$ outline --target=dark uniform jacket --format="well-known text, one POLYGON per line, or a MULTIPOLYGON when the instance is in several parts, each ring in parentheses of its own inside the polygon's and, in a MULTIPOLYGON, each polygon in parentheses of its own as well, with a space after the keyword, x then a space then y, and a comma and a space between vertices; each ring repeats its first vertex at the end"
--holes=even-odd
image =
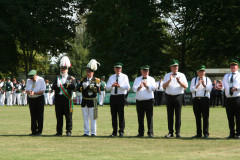
POLYGON ((84 98, 96 98, 97 96, 97 92, 99 92, 99 87, 97 85, 95 76, 94 78, 93 76, 90 82, 88 83, 90 83, 84 90, 83 84, 86 83, 87 83, 87 78, 85 78, 81 79, 79 91, 83 93, 82 94, 83 97, 81 106, 84 107, 87 105, 87 107, 94 107, 94 101, 92 100, 88 100, 84 98), (93 94, 89 94, 90 91, 93 94))
MULTIPOLYGON (((73 91, 75 88, 75 80, 71 80, 71 76, 69 74, 65 83, 63 85, 68 92, 69 95, 72 96, 73 91)), ((55 97, 57 100, 57 97, 61 96, 59 95, 60 91, 60 87, 57 86, 57 83, 58 75, 55 79, 54 84, 53 82, 52 90, 55 90, 55 97)))

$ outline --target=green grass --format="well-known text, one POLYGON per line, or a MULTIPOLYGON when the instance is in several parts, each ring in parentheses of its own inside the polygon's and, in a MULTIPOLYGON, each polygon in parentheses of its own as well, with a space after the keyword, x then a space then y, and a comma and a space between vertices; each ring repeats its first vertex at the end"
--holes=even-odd
MULTIPOLYGON (((97 121, 97 137, 82 137, 83 133, 83 123, 81 107, 75 105, 73 116, 73 126, 72 137, 66 137, 65 135, 61 137, 54 137, 56 125, 56 121, 54 107, 45 107, 44 120, 44 128, 42 137, 27 136, 30 132, 30 115, 28 107, 0 107, 0 159, 9 160, 32 160, 44 159, 48 160, 57 159, 67 159, 71 160, 84 159, 146 159, 181 160, 187 159, 192 160, 211 159, 224 160, 228 159, 235 160, 239 160, 240 156, 240 141, 235 139, 226 139, 229 133, 227 121, 226 113, 224 108, 210 108, 210 129, 209 127, 210 137, 208 140, 200 139, 191 139, 190 137, 196 134, 196 130, 194 114, 191 106, 183 107, 182 112, 182 121, 181 134, 183 138, 179 139, 174 138, 165 140, 164 135, 168 133, 166 107, 154 107, 154 139, 146 137, 142 138, 136 138, 138 125, 136 110, 135 106, 129 106, 125 108, 125 119, 126 123, 125 136, 122 138, 117 137, 113 138, 107 137, 112 131, 110 110, 109 106, 99 107, 99 117, 97 121)), ((145 129, 147 128, 145 119, 145 129)))

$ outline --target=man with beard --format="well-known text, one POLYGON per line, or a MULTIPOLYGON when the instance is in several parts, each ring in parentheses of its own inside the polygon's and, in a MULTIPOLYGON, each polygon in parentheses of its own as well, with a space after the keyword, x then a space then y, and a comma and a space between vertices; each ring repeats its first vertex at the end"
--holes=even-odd
POLYGON ((55 136, 61 136, 63 131, 63 116, 65 116, 66 122, 66 134, 67 136, 71 136, 72 126, 72 120, 73 104, 72 95, 73 91, 75 88, 75 78, 69 75, 68 74, 68 68, 72 66, 71 65, 69 58, 65 55, 60 61, 60 75, 57 76, 53 84, 52 89, 55 90, 55 109, 57 121, 57 125, 56 129, 57 133, 56 132, 55 136))

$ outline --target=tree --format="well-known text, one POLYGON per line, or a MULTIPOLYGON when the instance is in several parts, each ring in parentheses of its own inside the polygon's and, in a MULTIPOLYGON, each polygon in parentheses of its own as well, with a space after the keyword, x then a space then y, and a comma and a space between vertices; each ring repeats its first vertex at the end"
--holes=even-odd
POLYGON ((37 54, 47 54, 56 55, 61 52, 68 51, 71 46, 68 41, 75 36, 75 22, 71 17, 74 11, 72 8, 72 4, 74 3, 74 0, 40 0, 36 1, 28 0, 15 0, 14 2, 12 1, 8 8, 8 11, 12 20, 13 35, 18 43, 18 47, 22 50, 22 54, 25 66, 25 73, 27 74, 33 67, 34 58, 35 58, 37 54))
POLYGON ((166 54, 162 53, 165 47, 166 41, 165 23, 159 18, 157 11, 157 2, 152 0, 128 0, 124 1, 120 0, 111 1, 109 0, 87 1, 81 0, 79 3, 81 13, 84 13, 87 23, 87 32, 92 39, 89 56, 90 58, 94 58, 101 63, 101 66, 96 74, 102 75, 105 74, 113 73, 112 67, 114 63, 119 61, 124 64, 123 69, 125 74, 131 75, 130 77, 139 73, 139 67, 147 64, 151 65, 151 74, 159 74, 161 70, 165 69, 166 54))

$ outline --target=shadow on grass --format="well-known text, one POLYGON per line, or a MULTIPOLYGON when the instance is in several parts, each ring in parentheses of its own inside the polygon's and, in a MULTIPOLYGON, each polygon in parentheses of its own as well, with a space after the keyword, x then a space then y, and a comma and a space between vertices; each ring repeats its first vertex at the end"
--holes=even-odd
POLYGON ((202 140, 233 140, 237 140, 233 138, 222 137, 224 138, 218 137, 209 137, 208 139, 200 138, 185 137, 177 138, 171 138, 159 137, 155 137, 151 138, 146 136, 145 137, 129 136, 120 137, 116 136, 117 137, 101 136, 97 136, 93 137, 89 136, 76 135, 68 136, 64 135, 60 136, 50 135, 18 135, 12 135, 8 134, 10 135, 0 135, 0 137, 44 137, 42 138, 47 137, 64 138, 64 137, 69 138, 80 138, 97 139, 105 138, 110 139, 147 139, 151 140, 152 139, 157 140, 155 139, 170 140, 202 140))

